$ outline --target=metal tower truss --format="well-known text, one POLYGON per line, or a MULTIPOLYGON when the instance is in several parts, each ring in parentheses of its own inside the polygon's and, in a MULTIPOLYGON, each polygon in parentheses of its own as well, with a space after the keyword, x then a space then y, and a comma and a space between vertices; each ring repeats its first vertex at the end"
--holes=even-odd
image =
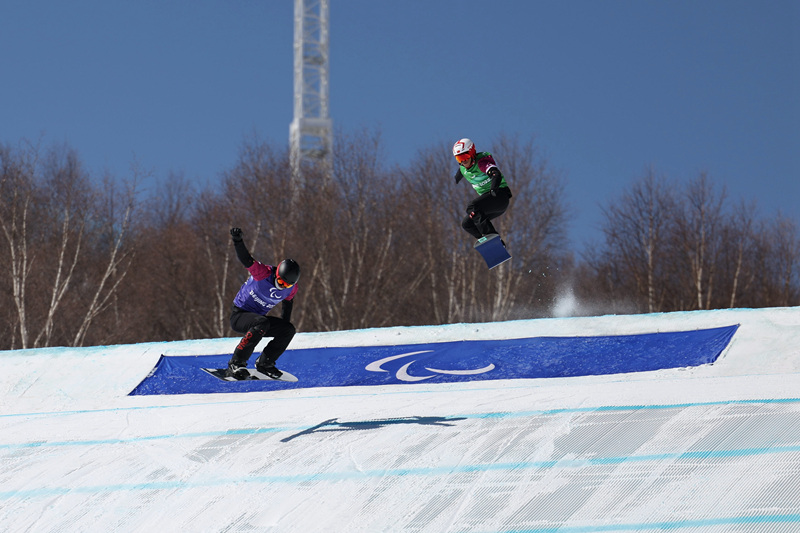
POLYGON ((294 55, 294 117, 290 127, 290 145, 292 170, 295 177, 302 180, 302 169, 308 163, 324 163, 330 170, 330 160, 332 149, 332 124, 329 115, 329 51, 328 46, 329 0, 295 0, 294 55))

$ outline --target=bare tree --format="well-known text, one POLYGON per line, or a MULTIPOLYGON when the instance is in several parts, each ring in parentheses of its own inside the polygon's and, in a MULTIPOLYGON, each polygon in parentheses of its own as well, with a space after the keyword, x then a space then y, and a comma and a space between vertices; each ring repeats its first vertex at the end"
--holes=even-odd
POLYGON ((199 329, 204 336, 221 337, 230 329, 229 321, 231 301, 231 293, 228 289, 232 263, 228 259, 231 245, 229 231, 230 205, 218 196, 208 193, 200 196, 193 226, 202 239, 203 258, 205 259, 205 289, 202 293, 208 292, 210 297, 206 303, 199 303, 197 312, 192 315, 199 329), (206 320, 200 321, 203 316, 206 320))
POLYGON ((564 178, 553 170, 532 139, 522 143, 515 137, 501 136, 495 144, 502 172, 510 177, 510 185, 514 194, 509 209, 500 219, 500 224, 508 238, 508 244, 514 254, 511 267, 498 272, 494 319, 499 320, 512 317, 527 318, 529 309, 533 306, 547 312, 556 288, 562 281, 556 274, 566 255, 566 231, 568 219, 564 196, 564 178), (523 315, 512 311, 522 309, 523 315))
POLYGON ((673 232, 675 203, 670 187, 664 178, 656 175, 651 167, 642 179, 634 183, 630 191, 623 193, 620 199, 605 209, 603 229, 606 240, 607 255, 605 259, 606 263, 622 271, 620 278, 628 277, 635 281, 636 292, 644 297, 645 308, 649 313, 661 310, 659 283, 660 270, 663 266, 663 258, 667 236, 673 232))
POLYGON ((730 294, 727 304, 729 308, 734 308, 737 303, 737 296, 739 292, 748 290, 754 278, 754 272, 748 268, 749 261, 747 260, 754 243, 755 203, 746 204, 743 200, 729 218, 724 230, 722 239, 726 246, 732 253, 723 256, 721 260, 723 267, 732 265, 733 270, 730 276, 730 294))
POLYGON ((471 257, 472 241, 461 228, 461 218, 469 197, 464 188, 455 185, 452 178, 454 171, 449 146, 441 145, 434 149, 418 154, 415 168, 396 169, 397 178, 407 185, 405 211, 409 219, 414 221, 413 246, 406 246, 407 254, 416 254, 419 258, 417 262, 428 266, 425 284, 430 287, 430 320, 434 323, 448 323, 466 320, 467 310, 472 304, 468 290, 470 271, 478 265, 469 260, 474 259, 480 261, 479 257, 471 257))
POLYGON ((715 276, 721 245, 721 228, 723 221, 723 207, 726 197, 724 189, 719 193, 716 192, 712 181, 706 173, 701 173, 698 178, 689 183, 681 206, 682 212, 676 219, 676 230, 677 246, 682 249, 687 260, 691 286, 694 294, 694 304, 696 309, 710 309, 715 276))
POLYGON ((173 340, 194 338, 200 335, 200 328, 209 300, 207 294, 210 284, 205 275, 201 232, 196 226, 197 220, 202 218, 198 213, 198 189, 183 174, 173 172, 161 180, 137 216, 136 253, 125 283, 126 287, 119 305, 127 310, 128 323, 122 321, 116 331, 133 343, 137 337, 145 337, 151 340, 173 340))
POLYGON ((82 315, 80 324, 72 340, 72 346, 82 346, 95 319, 110 306, 131 264, 135 249, 126 242, 137 205, 136 192, 137 183, 141 178, 140 171, 134 168, 131 180, 123 180, 120 185, 110 176, 106 175, 103 181, 104 188, 97 206, 97 215, 95 229, 99 238, 98 243, 102 251, 98 256, 97 265, 100 270, 99 276, 89 285, 88 302, 82 315))
POLYGON ((800 236, 796 222, 779 213, 772 226, 772 256, 775 263, 775 272, 774 281, 778 289, 778 297, 774 304, 781 306, 788 306, 797 301, 796 294, 798 271, 798 264, 800 264, 800 236))
POLYGON ((54 343, 81 344, 86 336, 94 318, 104 309, 124 274, 121 250, 134 194, 129 195, 128 213, 123 221, 103 216, 92 185, 75 151, 65 146, 52 147, 42 158, 40 146, 27 145, 24 149, 16 150, 4 146, 0 152, 2 160, 3 215, 1 225, 9 251, 10 277, 14 304, 17 311, 16 327, 22 348, 48 346, 54 343), (97 276, 90 276, 86 272, 103 263, 102 254, 109 253, 106 269, 97 276), (96 246, 98 235, 118 234, 112 245, 106 242, 96 246))
POLYGON ((46 202, 45 209, 50 215, 51 224, 47 231, 51 234, 47 240, 50 250, 57 252, 51 255, 54 260, 55 272, 52 276, 49 301, 41 328, 33 343, 34 346, 51 346, 57 313, 72 282, 79 260, 84 252, 83 245, 87 222, 90 220, 93 194, 88 178, 74 150, 66 150, 63 154, 52 150, 46 158, 44 173, 43 194, 46 202))
MULTIPOLYGON (((35 182, 39 156, 39 147, 31 147, 17 151, 8 146, 0 146, 0 187, 2 198, 0 222, 9 255, 9 279, 16 316, 15 328, 19 335, 19 340, 22 348, 28 348, 30 343, 28 325, 27 290, 35 256, 35 251, 30 249, 31 233, 36 233, 31 228, 32 221, 37 220, 36 213, 40 201, 37 197, 38 191, 35 182)), ((10 346, 15 347, 14 337, 10 346)))
MULTIPOLYGON (((318 260, 314 261, 312 311, 316 323, 325 329, 340 329, 387 325, 406 304, 406 295, 399 290, 411 291, 428 276, 429 266, 421 260, 410 270, 401 252, 415 246, 417 223, 413 214, 406 210, 403 198, 406 194, 397 180, 391 179, 381 165, 380 135, 362 132, 351 139, 342 135, 337 136, 332 179, 328 188, 318 187, 328 199, 318 197, 312 208, 325 216, 320 226, 326 237, 315 239, 318 260)), ((320 220, 312 215, 309 220, 320 220)))

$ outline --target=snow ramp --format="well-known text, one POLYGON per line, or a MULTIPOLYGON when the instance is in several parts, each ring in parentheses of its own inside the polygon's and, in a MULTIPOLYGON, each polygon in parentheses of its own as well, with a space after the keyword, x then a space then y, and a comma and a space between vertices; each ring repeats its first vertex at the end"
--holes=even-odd
MULTIPOLYGON (((800 527, 800 311, 789 308, 525 321, 299 334, 292 350, 345 349, 349 360, 357 353, 371 353, 357 367, 371 366, 383 383, 235 392, 130 393, 158 372, 159 361, 224 355, 236 338, 77 349, 60 348, 0 352, 7 370, 0 378, 0 528, 4 531, 446 531, 450 532, 739 531, 797 531, 800 527), (518 349, 520 339, 613 338, 678 334, 705 330, 711 338, 730 335, 712 361, 641 369, 614 367, 588 371, 614 361, 595 357, 599 350, 558 352, 549 344, 532 366, 557 368, 565 360, 584 361, 587 366, 547 376, 512 376, 478 379, 428 370, 456 370, 457 359, 394 357, 453 344, 458 351, 473 341, 494 354, 489 362, 497 367, 518 349), (408 383, 397 376, 401 376, 432 377, 408 383)), ((699 341, 684 335, 656 351, 677 354, 699 341)), ((623 361, 647 350, 620 344, 608 352, 623 361)), ((290 370, 304 380, 301 366, 290 370)))
POLYGON ((512 339, 473 340, 386 346, 310 348, 286 351, 280 361, 281 368, 302 376, 302 380, 291 383, 279 381, 249 381, 228 382, 213 376, 203 369, 224 369, 232 355, 162 356, 145 379, 131 394, 167 394, 243 392, 292 388, 333 387, 368 385, 411 384, 431 380, 436 383, 529 378, 542 378, 629 373, 696 366, 713 363, 728 345, 739 325, 732 325, 724 327, 662 333, 603 336, 531 337, 512 339))

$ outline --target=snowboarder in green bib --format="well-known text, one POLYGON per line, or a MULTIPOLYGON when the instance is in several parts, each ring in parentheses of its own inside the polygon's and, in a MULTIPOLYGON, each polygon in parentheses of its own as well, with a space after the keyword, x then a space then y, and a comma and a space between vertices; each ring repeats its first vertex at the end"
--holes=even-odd
POLYGON ((491 220, 503 214, 509 206, 509 202, 512 195, 506 181, 489 152, 477 152, 474 144, 469 138, 463 138, 453 145, 453 154, 459 164, 459 168, 454 177, 457 184, 462 178, 471 184, 479 196, 470 202, 466 208, 466 215, 462 222, 462 227, 476 239, 497 233, 491 220))

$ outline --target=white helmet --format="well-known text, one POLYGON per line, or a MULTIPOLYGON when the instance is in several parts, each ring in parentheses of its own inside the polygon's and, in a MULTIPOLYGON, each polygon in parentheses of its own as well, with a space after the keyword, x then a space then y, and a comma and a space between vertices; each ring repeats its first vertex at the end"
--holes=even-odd
POLYGON ((457 159, 459 163, 463 161, 469 157, 475 157, 475 144, 470 139, 462 139, 453 145, 453 155, 457 159))

